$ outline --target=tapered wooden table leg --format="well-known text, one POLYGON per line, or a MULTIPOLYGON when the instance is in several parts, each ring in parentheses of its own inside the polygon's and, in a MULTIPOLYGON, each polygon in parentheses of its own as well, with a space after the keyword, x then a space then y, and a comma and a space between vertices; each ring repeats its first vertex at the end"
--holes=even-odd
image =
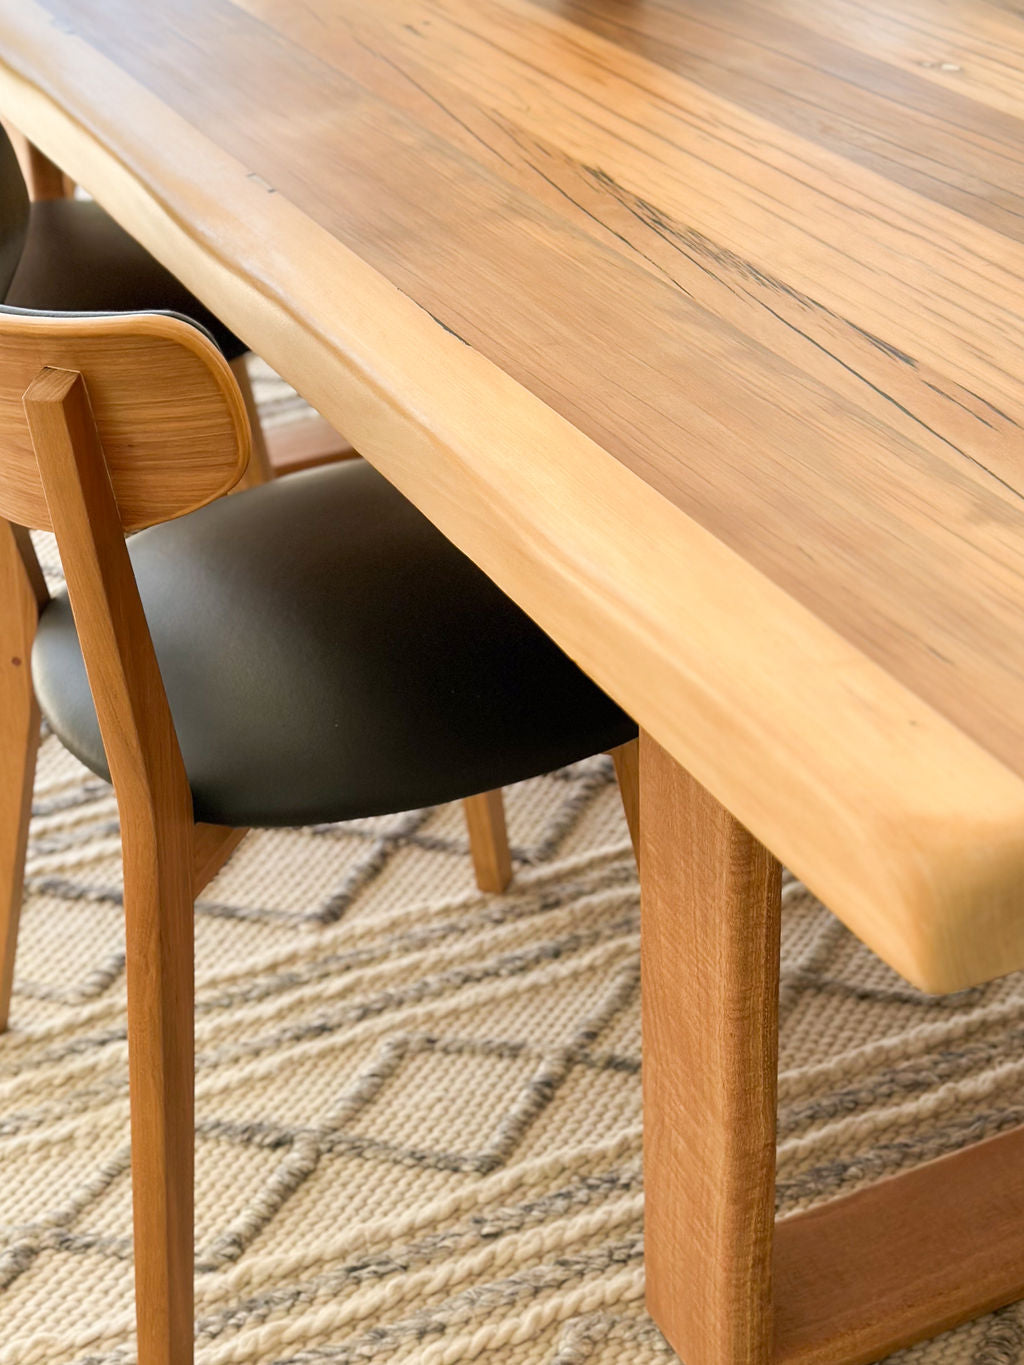
POLYGON ((778 862, 645 733, 640 735, 640 827, 642 886, 644 1144, 645 1158, 645 1250, 648 1308, 686 1365, 766 1365, 772 1358, 772 1271, 777 1071, 777 1019, 781 874, 778 862))

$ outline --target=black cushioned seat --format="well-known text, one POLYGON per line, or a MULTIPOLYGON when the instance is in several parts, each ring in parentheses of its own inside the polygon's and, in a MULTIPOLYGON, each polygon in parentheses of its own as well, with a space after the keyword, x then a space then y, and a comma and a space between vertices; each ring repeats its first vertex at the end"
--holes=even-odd
POLYGON ((34 202, 30 207, 24 246, 4 302, 11 306, 49 312, 169 311, 179 313, 204 326, 229 361, 243 354, 248 348, 172 275, 94 202, 70 199, 34 202))
MULTIPOLYGON (((626 742, 637 728, 502 592, 368 465, 357 461, 300 474, 226 499, 130 538, 129 545, 192 789, 197 820, 237 826, 314 823, 420 807, 499 787, 626 742)), ((43 612, 33 654, 33 676, 41 708, 63 743, 98 774, 108 773, 67 599, 59 595, 43 612)))

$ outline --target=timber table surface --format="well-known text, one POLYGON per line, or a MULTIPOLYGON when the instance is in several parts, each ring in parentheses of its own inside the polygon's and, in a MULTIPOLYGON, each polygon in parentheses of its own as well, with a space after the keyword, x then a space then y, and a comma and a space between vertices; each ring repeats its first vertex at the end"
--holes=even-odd
POLYGON ((153 250, 564 645, 678 760, 890 962, 920 984, 947 989, 1024 964, 1024 55, 1024 20, 998 0, 161 0, 0 0, 0 110, 153 250))

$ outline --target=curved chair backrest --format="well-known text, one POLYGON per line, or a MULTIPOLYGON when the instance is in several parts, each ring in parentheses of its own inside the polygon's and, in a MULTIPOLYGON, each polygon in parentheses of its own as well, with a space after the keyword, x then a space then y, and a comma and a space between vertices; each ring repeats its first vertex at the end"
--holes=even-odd
POLYGON ((28 193, 13 145, 5 129, 0 125, 0 300, 6 297, 19 262, 26 236, 30 211, 28 193))
POLYGON ((78 372, 82 375, 124 530, 131 531, 178 516, 210 502, 233 486, 246 468, 251 436, 242 397, 227 363, 207 335, 187 320, 171 315, 139 314, 97 315, 51 315, 0 309, 0 518, 33 529, 53 530, 22 398, 44 369, 78 372))

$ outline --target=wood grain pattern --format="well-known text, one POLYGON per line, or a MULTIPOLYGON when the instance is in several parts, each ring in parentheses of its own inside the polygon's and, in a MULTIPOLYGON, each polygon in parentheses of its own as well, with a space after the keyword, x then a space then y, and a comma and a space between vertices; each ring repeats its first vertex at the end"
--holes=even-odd
POLYGON ((66 367, 85 374, 92 406, 125 529, 133 530, 199 507, 233 486, 247 465, 250 435, 243 401, 226 362, 205 335, 179 319, 154 315, 115 315, 85 319, 0 313, 0 514, 19 524, 39 529, 52 529, 22 403, 22 394, 42 366, 66 367))
POLYGON ((640 740, 642 909, 645 1255, 648 1308, 686 1365, 769 1365, 773 1351, 772 1290, 781 870, 777 861, 643 731, 640 740))
MULTIPOLYGON (((951 990, 1024 963, 1024 634, 1019 623, 1024 545, 1019 529, 1021 245, 1009 228, 1019 186, 1019 120, 1009 87, 986 101, 951 89, 947 72, 910 72, 844 34, 823 47, 808 16, 775 0, 715 15, 692 0, 630 6, 424 0, 411 19, 407 5, 232 3, 0 0, 0 106, 168 264, 524 607, 757 837, 787 861, 871 945, 918 985, 951 990), (777 81, 768 58, 797 41, 822 114, 800 126, 790 108, 802 85, 777 81), (956 125, 935 176, 965 190, 924 192, 923 166, 947 125, 956 125), (842 137, 827 144, 829 114, 854 101, 842 137), (991 182, 964 181, 970 143, 991 182), (916 117, 893 114, 893 93, 916 117)), ((943 20, 966 43, 987 43, 1006 26, 975 0, 943 20)))
POLYGON ((35 764, 40 732, 40 716, 31 681, 30 656, 40 610, 48 595, 30 543, 24 534, 0 519, 0 1032, 7 1028, 15 962, 35 764))
POLYGON ((775 1230, 776 1360, 782 1365, 862 1365, 1024 1296, 1024 1127, 1016 1129, 777 1223, 775 1230))
POLYGON ((193 802, 128 554, 119 511, 82 375, 72 371, 45 367, 25 390, 25 412, 58 545, 119 809, 124 876, 136 1302, 140 1365, 183 1365, 192 1358, 193 1308, 193 802))

